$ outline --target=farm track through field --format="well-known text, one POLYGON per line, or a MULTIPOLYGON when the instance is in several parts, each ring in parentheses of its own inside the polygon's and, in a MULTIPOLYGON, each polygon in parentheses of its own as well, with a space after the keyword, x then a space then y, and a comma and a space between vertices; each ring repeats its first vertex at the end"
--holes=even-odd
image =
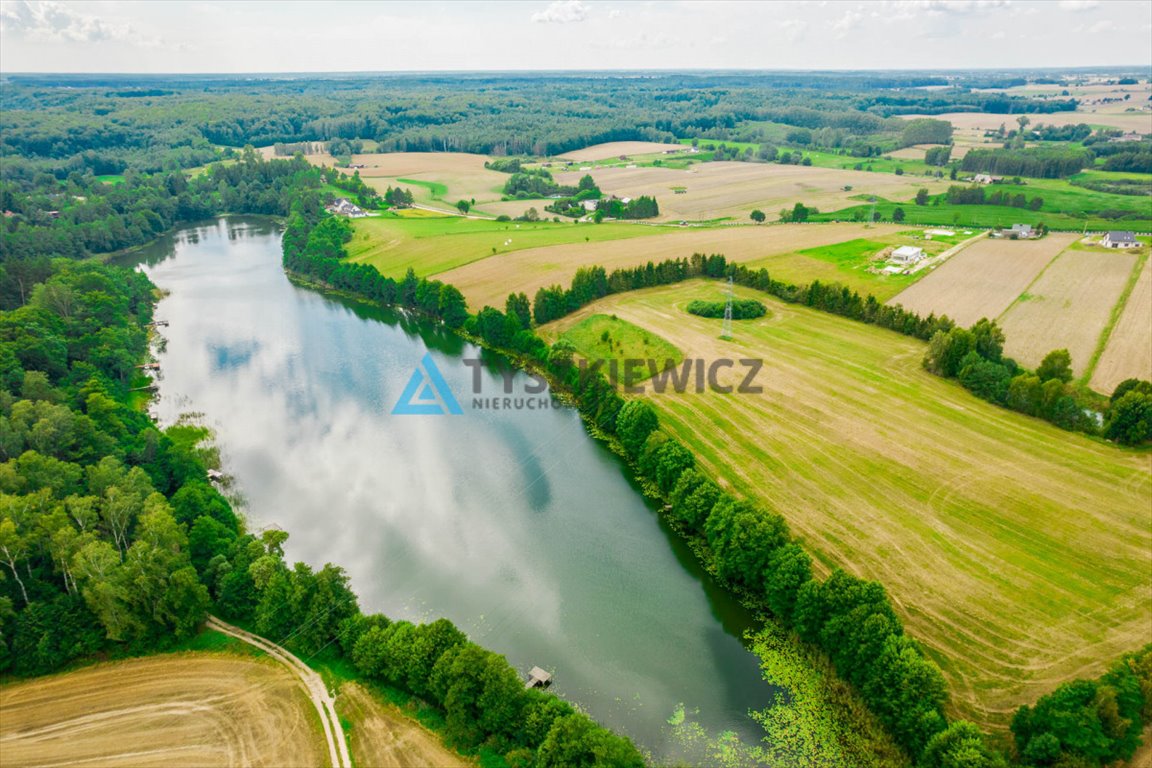
POLYGON ((1128 296, 1119 318, 1091 375, 1091 387, 1097 391, 1109 394, 1126 378, 1139 378, 1152 381, 1152 258, 1146 257, 1140 273, 1128 296))
POLYGON ((1048 264, 1077 237, 1069 234, 1051 234, 1041 240, 1019 241, 985 239, 968 246, 888 302, 925 316, 931 313, 946 315, 965 328, 982 318, 994 319, 1002 314, 1025 290, 1048 264))
POLYGON ((334 700, 320 676, 292 653, 272 642, 210 616, 207 622, 209 627, 247 643, 263 651, 286 667, 298 678, 305 688, 320 717, 328 747, 330 764, 336 768, 352 768, 352 762, 343 730, 336 712, 334 700))
POLYGON ((1102 331, 1106 328, 1138 261, 1133 253, 1105 253, 1067 249, 1054 259, 999 320, 1006 337, 1004 353, 1030 368, 1036 368, 1048 352, 1060 348, 1069 349, 1075 374, 1079 376, 1085 373, 1090 365, 1102 331))

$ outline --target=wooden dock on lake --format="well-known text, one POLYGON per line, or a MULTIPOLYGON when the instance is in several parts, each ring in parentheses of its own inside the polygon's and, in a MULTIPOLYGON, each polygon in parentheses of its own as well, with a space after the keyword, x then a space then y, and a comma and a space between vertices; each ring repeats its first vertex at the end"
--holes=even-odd
POLYGON ((535 666, 530 670, 528 680, 525 687, 529 689, 540 687, 546 687, 551 684, 552 679, 552 675, 539 667, 535 666))

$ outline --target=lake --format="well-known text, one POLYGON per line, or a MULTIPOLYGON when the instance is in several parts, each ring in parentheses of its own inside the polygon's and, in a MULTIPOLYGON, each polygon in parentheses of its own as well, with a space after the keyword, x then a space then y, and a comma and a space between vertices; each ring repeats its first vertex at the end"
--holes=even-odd
POLYGON ((437 326, 291 284, 282 269, 279 226, 264 218, 229 218, 179 230, 132 257, 166 295, 158 304, 155 318, 168 321, 157 357, 161 367, 156 413, 163 425, 189 413, 211 429, 252 529, 277 527, 289 532, 286 557, 318 567, 329 561, 345 567, 364 610, 415 621, 447 617, 479 643, 504 655, 522 674, 536 664, 554 673, 553 691, 634 740, 657 760, 704 760, 668 721, 680 707, 712 737, 731 730, 751 745, 764 734, 747 712, 769 706, 774 690, 761 679, 758 662, 740 640, 752 617, 701 569, 682 541, 667 529, 630 483, 618 458, 586 433, 575 410, 552 403, 546 393, 528 395, 534 380, 437 326), (418 368, 412 396, 434 414, 392 414, 418 368), (420 363, 427 354, 442 381, 420 363), (454 399, 461 414, 440 413, 454 399))

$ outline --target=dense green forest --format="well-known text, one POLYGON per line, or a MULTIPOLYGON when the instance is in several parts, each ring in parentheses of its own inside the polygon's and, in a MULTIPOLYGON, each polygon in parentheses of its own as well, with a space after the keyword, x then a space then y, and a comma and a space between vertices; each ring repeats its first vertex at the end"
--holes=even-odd
MULTIPOLYGON (((61 179, 76 171, 99 175, 120 174, 129 169, 151 172, 198 166, 216 157, 218 148, 337 140, 337 153, 351 153, 354 140, 375 139, 384 151, 465 151, 495 154, 554 154, 605 141, 698 137, 752 141, 764 123, 777 123, 813 131, 825 129, 824 146, 840 146, 871 135, 891 146, 944 139, 944 127, 925 121, 914 128, 892 115, 976 110, 1008 113, 1038 113, 1075 109, 1075 100, 1042 100, 973 91, 989 85, 990 76, 889 73, 808 73, 672 73, 642 78, 578 75, 413 75, 246 79, 205 76, 118 77, 33 75, 9 75, 2 84, 5 108, 0 119, 0 155, 23 160, 4 169, 4 178, 28 178, 32 169, 49 171, 61 179), (930 92, 914 89, 930 85, 950 85, 947 89, 930 92)), ((1007 75, 996 82, 1010 86, 1021 78, 1007 75)))

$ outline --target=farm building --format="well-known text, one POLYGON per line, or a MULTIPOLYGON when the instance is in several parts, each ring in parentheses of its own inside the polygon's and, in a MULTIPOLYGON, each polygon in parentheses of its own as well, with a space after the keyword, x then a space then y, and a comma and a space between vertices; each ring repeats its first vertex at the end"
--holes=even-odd
POLYGON ((1138 244, 1132 232, 1128 231, 1111 231, 1106 233, 1099 243, 1101 246, 1109 248, 1129 248, 1136 247, 1138 244))
POLYGON ((1003 181, 1003 177, 994 176, 987 174, 977 174, 971 178, 974 183, 982 184, 986 185, 999 183, 1003 181))
POLYGON ((924 259, 924 253, 922 248, 911 246, 901 246, 892 252, 889 258, 892 263, 903 265, 911 265, 916 264, 924 259))
POLYGON ((359 218, 367 215, 363 210, 345 198, 341 198, 325 208, 331 213, 352 218, 359 218))
POLYGON ((1034 236, 1034 231, 1031 225, 1025 224, 1013 224, 1010 230, 1008 230, 1008 234, 1019 239, 1026 239, 1034 236))

